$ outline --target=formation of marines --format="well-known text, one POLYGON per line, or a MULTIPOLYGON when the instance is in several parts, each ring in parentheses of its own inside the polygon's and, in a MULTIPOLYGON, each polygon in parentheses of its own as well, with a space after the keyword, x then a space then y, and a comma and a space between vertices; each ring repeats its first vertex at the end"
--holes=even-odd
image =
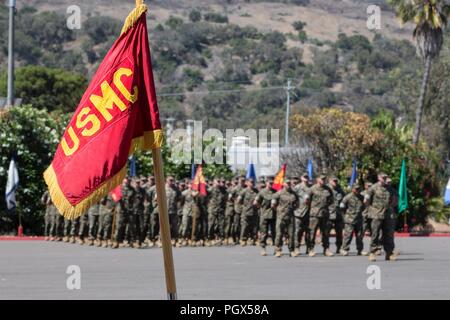
MULTIPOLYGON (((386 260, 396 260, 394 240, 397 198, 387 175, 380 172, 376 184, 366 183, 363 191, 357 182, 346 195, 336 177, 319 176, 313 185, 306 173, 299 177, 285 179, 282 190, 274 191, 272 177, 263 178, 256 184, 254 180, 241 177, 229 181, 217 178, 207 182, 207 196, 202 195, 194 189, 190 181, 177 181, 170 175, 166 180, 166 192, 172 244, 178 247, 190 246, 259 245, 263 256, 267 255, 266 245, 274 245, 274 257, 281 257, 283 245, 287 245, 291 257, 301 256, 300 247, 304 244, 306 254, 313 258, 316 254, 316 244, 321 243, 324 256, 330 257, 336 254, 349 255, 351 242, 355 236, 357 255, 368 256, 370 261, 375 261, 384 249, 386 260), (363 237, 367 232, 370 236, 369 252, 364 251, 363 237), (335 253, 330 248, 330 234, 333 229, 335 237, 335 253), (319 232, 321 240, 316 239, 319 232)), ((137 248, 161 246, 159 235, 159 214, 155 180, 153 176, 126 178, 121 185, 122 197, 116 203, 110 194, 94 205, 83 215, 75 220, 67 220, 58 214, 47 191, 42 198, 42 203, 46 205, 45 224, 46 241, 60 241, 112 248, 127 247, 137 248)))

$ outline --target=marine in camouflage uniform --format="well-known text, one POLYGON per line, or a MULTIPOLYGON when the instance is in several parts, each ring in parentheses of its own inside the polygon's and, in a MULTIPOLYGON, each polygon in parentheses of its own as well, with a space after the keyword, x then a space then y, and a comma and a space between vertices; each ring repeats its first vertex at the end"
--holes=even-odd
POLYGON ((87 238, 89 229, 89 223, 88 212, 86 211, 85 213, 80 216, 78 232, 78 243, 82 245, 85 243, 85 239, 87 238))
POLYGON ((386 180, 386 185, 391 194, 393 198, 388 215, 386 217, 386 223, 387 225, 385 229, 386 232, 382 232, 382 241, 385 252, 388 252, 388 249, 392 251, 393 258, 394 260, 398 253, 395 250, 394 235, 396 227, 397 219, 397 213, 396 211, 398 207, 398 197, 396 191, 392 187, 391 180, 388 176, 386 180))
POLYGON ((224 211, 226 203, 227 197, 226 192, 222 186, 220 181, 217 178, 213 180, 213 187, 208 189, 208 232, 206 244, 208 246, 214 243, 210 242, 216 238, 216 237, 220 239, 219 242, 220 244, 224 233, 223 227, 224 219, 224 211))
POLYGON ((64 218, 63 235, 63 242, 68 242, 70 241, 70 237, 71 233, 72 225, 74 222, 75 221, 71 220, 64 218))
POLYGON ((299 207, 294 211, 295 221, 295 250, 297 254, 300 254, 300 248, 303 234, 305 238, 306 249, 306 253, 308 253, 309 231, 309 218, 310 204, 309 191, 310 187, 308 183, 309 177, 307 173, 304 173, 301 177, 301 182, 294 187, 294 191, 295 191, 299 199, 299 207))
MULTIPOLYGON (((180 200, 178 204, 177 214, 178 216, 178 230, 177 232, 179 238, 181 234, 181 228, 183 212, 182 194, 186 189, 186 185, 185 181, 181 181, 175 185, 177 186, 177 187, 180 193, 180 200)), ((180 238, 177 240, 181 240, 180 238)))
POLYGON ((122 197, 116 204, 116 216, 115 225, 114 242, 112 248, 116 249, 124 242, 126 235, 126 231, 127 225, 129 218, 130 205, 128 201, 131 193, 133 192, 130 186, 130 180, 126 178, 122 181, 121 189, 122 197))
POLYGON ((153 208, 154 210, 153 203, 154 195, 156 191, 155 182, 155 178, 152 176, 150 176, 147 183, 142 186, 144 190, 144 212, 143 214, 144 218, 143 225, 141 230, 142 234, 145 238, 144 242, 151 248, 154 244, 154 238, 152 235, 151 221, 151 217, 153 213, 153 208))
POLYGON ((343 236, 343 226, 344 224, 342 214, 340 208, 340 203, 345 196, 344 192, 339 184, 339 180, 335 177, 332 177, 329 181, 329 187, 333 193, 333 203, 329 207, 329 218, 327 223, 328 229, 328 236, 333 228, 335 231, 335 237, 336 253, 339 254, 342 246, 343 236))
MULTIPOLYGON (((372 232, 371 231, 371 224, 372 220, 368 215, 369 208, 370 206, 365 204, 364 209, 362 214, 363 218, 363 235, 367 234, 366 233, 370 236, 372 232)), ((367 194, 368 190, 372 187, 373 183, 369 182, 365 183, 365 189, 361 193, 364 198, 367 194)), ((381 254, 382 246, 380 243, 377 250, 374 255, 379 255, 381 254)))
POLYGON ((150 218, 149 227, 150 227, 149 232, 147 237, 151 240, 150 241, 149 246, 152 247, 158 239, 159 237, 159 214, 157 201, 156 196, 156 185, 153 185, 146 189, 146 195, 147 199, 151 200, 150 218))
POLYGON ((360 192, 360 185, 354 184, 351 192, 344 197, 340 204, 340 207, 343 213, 344 223, 345 223, 344 230, 344 235, 343 246, 341 254, 344 256, 347 256, 349 252, 351 242, 353 237, 354 232, 356 236, 356 246, 358 255, 367 255, 367 253, 363 251, 363 218, 362 213, 364 209, 364 198, 360 192))
POLYGON ((319 176, 315 185, 310 188, 309 195, 311 203, 310 208, 310 221, 309 228, 310 232, 308 248, 309 256, 312 257, 316 255, 314 249, 317 230, 320 229, 323 249, 326 256, 333 256, 333 253, 329 249, 329 243, 328 226, 327 224, 329 216, 329 207, 333 202, 333 194, 329 187, 325 185, 326 176, 323 175, 319 176))
POLYGON ((48 190, 46 190, 42 196, 41 198, 41 202, 44 206, 45 204, 44 226, 44 233, 45 239, 47 242, 50 238, 50 232, 54 211, 53 206, 50 195, 48 190))
POLYGON ((386 174, 382 173, 378 175, 378 182, 369 189, 365 197, 365 201, 366 205, 370 205, 368 213, 369 218, 372 219, 371 224, 371 231, 372 231, 370 243, 370 250, 369 261, 376 261, 375 254, 381 244, 383 245, 386 253, 386 260, 394 261, 396 257, 393 253, 393 235, 390 224, 390 220, 393 213, 392 207, 396 200, 395 194, 391 191, 393 190, 387 186, 386 181, 388 177, 386 174), (383 238, 381 238, 381 232, 383 232, 383 238))
POLYGON ((71 222, 70 235, 70 243, 74 243, 77 241, 78 237, 79 228, 80 224, 80 217, 79 217, 75 219, 71 222))
POLYGON ((192 189, 192 184, 188 182, 187 189, 183 191, 181 195, 182 211, 182 219, 180 231, 180 236, 182 239, 179 245, 182 246, 186 246, 191 238, 192 236, 192 221, 195 208, 196 204, 196 199, 198 192, 192 189))
POLYGON ((292 257, 295 257, 299 255, 295 252, 295 232, 294 211, 298 208, 299 202, 297 194, 291 187, 291 181, 286 178, 283 189, 274 194, 272 201, 272 205, 276 210, 276 226, 275 249, 275 257, 281 257, 282 251, 282 244, 283 236, 287 236, 288 242, 288 247, 292 257))
POLYGON ((107 195, 102 199, 100 203, 99 216, 99 229, 97 235, 97 240, 100 246, 105 247, 112 246, 111 238, 112 226, 115 208, 116 205, 111 195, 107 195))
POLYGON ((237 242, 239 240, 241 231, 241 220, 242 204, 238 201, 238 197, 241 192, 245 187, 245 178, 241 177, 240 176, 238 183, 238 185, 232 190, 232 194, 231 196, 233 200, 234 198, 234 215, 233 220, 232 231, 233 243, 237 242))
POLYGON ((93 205, 88 209, 89 229, 88 235, 89 237, 89 246, 94 245, 94 242, 96 238, 98 229, 99 229, 99 224, 100 204, 98 203, 93 205))
POLYGON ((253 240, 254 234, 253 236, 254 225, 255 225, 258 213, 256 204, 255 200, 258 193, 258 191, 254 186, 254 182, 251 178, 246 180, 247 187, 240 192, 238 196, 237 202, 241 204, 242 208, 241 215, 241 225, 240 244, 245 247, 248 238, 253 240))
POLYGON ((275 191, 272 187, 273 179, 270 179, 266 181, 265 189, 264 187, 257 195, 255 200, 259 208, 260 216, 260 228, 259 226, 260 234, 260 245, 262 249, 260 254, 263 256, 267 255, 265 248, 266 248, 268 235, 270 230, 272 239, 275 239, 276 217, 276 211, 272 205, 272 201, 275 191))
POLYGON ((145 177, 140 179, 135 179, 135 182, 131 185, 134 190, 134 196, 133 200, 132 213, 134 216, 135 233, 134 246, 139 248, 144 241, 145 235, 145 226, 144 207, 145 191, 144 186, 146 182, 145 177))
POLYGON ((233 190, 236 185, 237 185, 237 181, 233 184, 230 182, 227 183, 227 199, 225 209, 224 233, 225 244, 233 244, 232 232, 232 228, 235 211, 234 213, 234 207, 233 190))
POLYGON ((64 221, 64 217, 60 214, 59 213, 56 207, 52 204, 52 212, 53 212, 52 216, 52 220, 50 229, 51 241, 62 241, 63 235, 64 221))
POLYGON ((169 217, 170 231, 171 232, 172 244, 175 244, 175 240, 178 236, 178 215, 177 213, 179 200, 180 202, 181 195, 180 191, 176 187, 174 178, 170 175, 166 180, 166 186, 165 186, 167 201, 167 208, 169 217))

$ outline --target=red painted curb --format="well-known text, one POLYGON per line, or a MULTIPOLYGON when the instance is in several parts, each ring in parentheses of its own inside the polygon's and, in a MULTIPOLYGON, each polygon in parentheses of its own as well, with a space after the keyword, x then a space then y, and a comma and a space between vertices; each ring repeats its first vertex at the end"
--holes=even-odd
POLYGON ((21 237, 15 236, 0 236, 0 241, 43 241, 45 238, 41 236, 36 236, 32 237, 26 236, 21 237))
POLYGON ((450 233, 395 233, 395 237, 450 237, 450 233))

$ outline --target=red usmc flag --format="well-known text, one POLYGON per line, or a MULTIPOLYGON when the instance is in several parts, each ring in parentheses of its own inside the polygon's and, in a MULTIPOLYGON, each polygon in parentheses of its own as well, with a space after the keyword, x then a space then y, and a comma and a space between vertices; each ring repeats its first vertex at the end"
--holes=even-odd
POLYGON ((120 184, 125 176, 128 156, 138 149, 151 149, 161 147, 163 137, 162 134, 152 71, 146 21, 147 6, 141 4, 129 14, 120 36, 109 51, 98 69, 75 112, 57 148, 53 161, 44 174, 53 202, 61 213, 67 218, 72 219, 81 215, 93 204, 97 202, 111 190, 120 184))

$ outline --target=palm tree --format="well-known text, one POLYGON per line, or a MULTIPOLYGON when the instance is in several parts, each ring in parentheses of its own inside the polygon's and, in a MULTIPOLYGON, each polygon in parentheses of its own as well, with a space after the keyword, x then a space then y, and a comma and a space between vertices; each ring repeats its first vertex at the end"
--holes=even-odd
POLYGON ((425 98, 429 79, 432 60, 439 56, 443 42, 443 32, 450 16, 450 3, 446 0, 388 0, 389 4, 394 7, 397 12, 397 16, 401 19, 402 23, 413 22, 416 26, 412 35, 416 41, 417 54, 423 59, 425 65, 420 94, 415 116, 415 127, 413 137, 413 144, 416 146, 419 140, 425 98))

